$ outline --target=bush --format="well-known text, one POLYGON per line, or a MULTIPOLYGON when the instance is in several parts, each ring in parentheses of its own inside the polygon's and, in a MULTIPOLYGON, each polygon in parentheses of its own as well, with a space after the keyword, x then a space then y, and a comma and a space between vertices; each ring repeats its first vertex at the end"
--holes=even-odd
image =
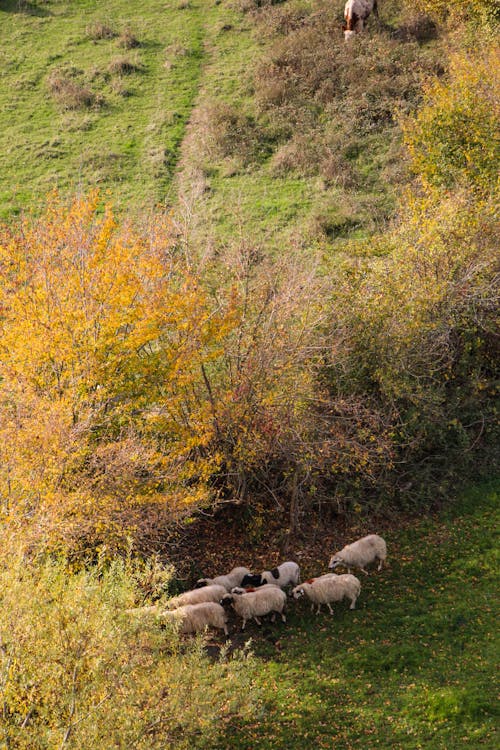
POLYGON ((98 198, 94 195, 66 207, 54 200, 39 221, 23 220, 20 227, 0 228, 1 319, 3 376, 0 382, 0 493, 7 498, 2 510, 5 523, 27 522, 39 543, 81 549, 107 543, 111 552, 123 548, 138 516, 138 509, 157 504, 169 509, 172 520, 211 498, 208 480, 218 464, 218 456, 207 453, 214 427, 209 398, 200 368, 219 356, 219 343, 233 325, 231 300, 221 317, 220 300, 210 312, 208 299, 176 252, 170 225, 158 217, 150 238, 125 227, 119 233, 110 212, 98 216, 98 198))
POLYGON ((498 176, 498 164, 500 160, 500 136, 499 132, 500 108, 500 81, 498 51, 496 45, 485 46, 480 45, 477 51, 464 54, 456 54, 452 57, 449 73, 445 80, 433 80, 426 86, 425 101, 415 118, 411 118, 404 127, 406 141, 412 158, 415 171, 431 184, 448 188, 464 184, 486 192, 495 186, 498 176))
POLYGON ((120 562, 70 574, 63 561, 35 562, 4 536, 0 564, 0 655, 2 715, 2 737, 9 747, 21 750, 43 750, 48 747, 103 748, 107 749, 129 747, 151 750, 168 746, 177 750, 193 747, 217 747, 217 737, 233 721, 255 709, 257 694, 252 679, 252 660, 244 652, 212 661, 205 655, 202 638, 182 643, 173 628, 162 629, 154 618, 132 618, 124 612, 141 594, 138 583, 151 575, 151 568, 142 571, 138 564, 120 562))

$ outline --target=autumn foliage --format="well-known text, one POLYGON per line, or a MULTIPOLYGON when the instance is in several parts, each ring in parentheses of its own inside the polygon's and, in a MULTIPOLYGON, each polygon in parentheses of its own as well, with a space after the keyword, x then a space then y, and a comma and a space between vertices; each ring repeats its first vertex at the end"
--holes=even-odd
POLYGON ((155 549, 154 534, 201 509, 225 501, 249 504, 255 524, 270 505, 283 515, 283 535, 298 527, 313 509, 330 512, 385 510, 436 501, 467 467, 488 464, 495 441, 496 312, 498 299, 496 159, 499 140, 493 105, 498 86, 497 45, 489 41, 486 49, 452 57, 447 75, 426 85, 422 108, 404 119, 404 138, 417 178, 401 200, 398 219, 387 231, 370 239, 343 243, 343 253, 328 257, 290 247, 275 260, 245 239, 211 256, 176 230, 175 217, 159 213, 140 228, 116 219, 95 193, 66 204, 53 195, 40 218, 25 218, 0 230, 0 489, 2 521, 48 549, 68 548, 79 557, 103 545, 113 552, 132 543, 155 549))
POLYGON ((220 342, 234 324, 231 303, 214 310, 175 247, 167 221, 158 220, 148 237, 140 237, 127 227, 118 228, 109 210, 99 215, 95 194, 66 207, 53 198, 41 220, 24 222, 14 229, 3 228, 0 242, 2 285, 0 423, 0 478, 4 517, 18 521, 36 518, 38 534, 80 534, 88 526, 94 545, 102 533, 109 542, 115 523, 122 533, 124 516, 141 504, 167 503, 173 518, 207 500, 206 480, 216 467, 217 455, 207 455, 205 448, 212 438, 214 429, 209 400, 200 396, 201 369, 212 366, 220 351, 220 342))

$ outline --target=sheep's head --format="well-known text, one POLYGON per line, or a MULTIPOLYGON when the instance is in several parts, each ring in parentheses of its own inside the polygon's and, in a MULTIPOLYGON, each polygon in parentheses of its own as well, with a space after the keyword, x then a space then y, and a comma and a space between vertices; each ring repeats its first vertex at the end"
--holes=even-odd
POLYGON ((195 585, 195 588, 199 588, 206 587, 208 584, 209 586, 209 579, 205 578, 201 578, 200 580, 199 578, 195 585))
POLYGON ((337 555, 332 556, 328 565, 329 569, 334 569, 340 566, 344 565, 344 562, 340 556, 341 555, 335 554, 337 555))
POLYGON ((264 582, 261 574, 246 574, 243 578, 241 582, 241 587, 252 586, 260 586, 264 582))
POLYGON ((223 607, 227 609, 228 608, 234 603, 234 597, 233 593, 229 594, 229 593, 225 595, 224 595, 220 601, 220 603, 223 607))
POLYGON ((344 32, 344 37, 345 41, 347 41, 352 38, 355 34, 356 32, 353 30, 345 29, 344 32))
POLYGON ((303 585, 300 585, 295 587, 292 591, 293 598, 298 599, 304 596, 304 590, 303 585))

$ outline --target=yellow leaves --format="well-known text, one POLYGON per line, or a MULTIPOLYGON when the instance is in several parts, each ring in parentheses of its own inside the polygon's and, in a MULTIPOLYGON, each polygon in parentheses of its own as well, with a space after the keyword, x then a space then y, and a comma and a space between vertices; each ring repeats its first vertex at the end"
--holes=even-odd
POLYGON ((475 52, 456 54, 451 58, 449 73, 446 79, 434 79, 427 85, 425 102, 416 115, 408 118, 403 124, 405 140, 413 160, 414 169, 426 182, 443 187, 464 184, 483 192, 495 185, 498 179, 498 163, 500 159, 500 135, 499 131, 500 111, 500 56, 498 44, 484 40, 483 44, 477 43, 475 52))
POLYGON ((175 248, 169 234, 169 222, 160 219, 141 235, 128 226, 118 227, 109 208, 99 215, 97 192, 65 206, 54 196, 45 214, 38 221, 22 220, 19 230, 3 227, 0 235, 1 316, 0 357, 2 376, 0 384, 0 493, 9 495, 9 513, 43 513, 61 534, 70 526, 93 528, 92 534, 99 536, 117 513, 125 514, 141 503, 162 502, 184 510, 208 499, 207 483, 221 461, 210 459, 208 448, 213 437, 213 412, 200 367, 217 361, 223 351, 222 343, 238 321, 234 294, 226 306, 215 309, 193 274, 175 248))

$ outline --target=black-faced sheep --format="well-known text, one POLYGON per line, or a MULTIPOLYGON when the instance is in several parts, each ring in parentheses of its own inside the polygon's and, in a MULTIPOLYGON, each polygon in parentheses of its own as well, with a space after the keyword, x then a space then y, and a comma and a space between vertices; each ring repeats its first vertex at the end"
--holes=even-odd
POLYGON ((288 561, 269 571, 265 571, 259 574, 246 574, 241 582, 241 587, 250 586, 259 587, 266 584, 271 584, 278 587, 284 587, 288 585, 297 585, 300 580, 300 569, 298 564, 292 561, 288 561))
POLYGON ((341 575, 327 574, 303 583, 295 587, 292 592, 293 597, 297 599, 305 595, 311 600, 311 611, 314 611, 314 605, 317 605, 317 609, 316 614, 319 614, 322 604, 326 604, 331 614, 334 614, 331 606, 331 602, 341 601, 345 597, 351 601, 350 609, 354 609, 356 601, 359 595, 361 587, 360 581, 354 576, 349 574, 341 575))
POLYGON ((341 565, 348 568, 347 569, 350 574, 351 568, 356 568, 367 574, 365 566, 375 562, 379 562, 378 569, 380 571, 387 556, 386 542, 382 537, 373 534, 364 537, 351 544, 347 545, 341 550, 332 556, 329 563, 329 568, 334 569, 341 565))
POLYGON ((210 585, 205 587, 184 592, 168 601, 166 606, 170 609, 175 609, 187 605, 192 605, 204 602, 219 602, 227 592, 225 587, 217 585, 210 585))
POLYGON ((195 588, 198 588, 210 585, 221 585, 229 592, 233 587, 241 585, 243 579, 245 575, 250 574, 251 571, 245 567, 236 567, 227 574, 218 576, 214 578, 200 578, 197 582, 195 588))
POLYGON ((172 611, 165 611, 161 613, 160 617, 169 622, 178 623, 180 633, 187 634, 199 632, 208 627, 222 629, 226 635, 228 635, 227 622, 227 614, 222 606, 218 603, 210 601, 201 603, 182 606, 172 611))
POLYGON ((362 31, 366 20, 372 12, 378 17, 377 0, 347 0, 344 10, 344 14, 345 22, 343 26, 344 32, 344 37, 346 41, 352 37, 356 33, 362 31))
POLYGON ((276 612, 281 615, 283 622, 286 622, 286 618, 283 612, 287 599, 286 594, 278 586, 266 585, 261 588, 245 593, 240 594, 236 593, 226 594, 223 598, 221 602, 223 606, 232 606, 236 612, 243 619, 242 630, 244 630, 247 621, 253 618, 259 626, 261 624, 259 617, 272 613, 272 621, 274 621, 276 612))

